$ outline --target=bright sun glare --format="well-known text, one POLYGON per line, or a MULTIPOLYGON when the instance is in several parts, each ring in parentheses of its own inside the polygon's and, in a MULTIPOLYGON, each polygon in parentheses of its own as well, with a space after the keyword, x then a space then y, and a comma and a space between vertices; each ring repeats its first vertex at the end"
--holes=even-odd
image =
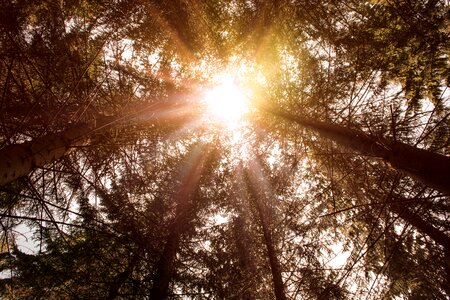
POLYGON ((206 106, 208 118, 213 121, 228 127, 235 127, 248 111, 248 96, 242 88, 236 83, 234 78, 231 76, 225 75, 227 76, 222 76, 217 80, 217 84, 205 93, 204 99, 206 106))

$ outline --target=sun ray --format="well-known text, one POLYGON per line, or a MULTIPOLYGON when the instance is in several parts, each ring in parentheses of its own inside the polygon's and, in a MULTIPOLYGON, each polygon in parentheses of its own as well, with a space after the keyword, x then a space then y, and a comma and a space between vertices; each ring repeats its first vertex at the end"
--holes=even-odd
POLYGON ((271 195, 273 190, 271 186, 271 184, 268 178, 267 174, 265 174, 264 170, 258 157, 257 156, 253 156, 252 158, 248 160, 247 165, 247 170, 249 177, 251 185, 252 184, 256 187, 263 193, 267 195, 271 195))

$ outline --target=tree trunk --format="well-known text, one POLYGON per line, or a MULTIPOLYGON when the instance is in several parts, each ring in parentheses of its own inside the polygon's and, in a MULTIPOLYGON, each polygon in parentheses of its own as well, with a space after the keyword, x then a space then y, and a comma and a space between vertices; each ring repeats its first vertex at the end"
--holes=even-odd
POLYGON ((374 188, 372 188, 378 184, 375 181, 368 179, 368 177, 359 176, 357 180, 348 178, 345 179, 346 185, 350 187, 350 190, 356 198, 365 198, 368 194, 375 203, 380 199, 386 198, 386 203, 388 203, 391 210, 398 215, 398 217, 408 224, 410 225, 423 234, 426 235, 436 243, 444 247, 445 252, 450 254, 450 237, 446 234, 438 229, 431 223, 423 219, 422 216, 408 207, 409 204, 417 201, 417 197, 424 191, 424 189, 413 198, 404 198, 401 194, 397 194, 393 192, 394 187, 399 183, 395 180, 392 184, 391 190, 387 198, 381 191, 374 188), (360 192, 365 190, 365 195, 360 192))
POLYGON ((252 181, 252 174, 250 174, 250 185, 249 189, 250 191, 251 197, 256 208, 263 232, 264 240, 266 246, 270 264, 274 288, 275 296, 277 300, 286 300, 286 297, 281 272, 281 267, 277 255, 273 239, 272 233, 272 229, 271 214, 264 203, 261 203, 260 198, 265 198, 265 195, 259 195, 262 193, 258 193, 257 187, 252 181))
POLYGON ((414 147, 400 142, 395 142, 389 141, 383 138, 374 138, 359 130, 352 129, 333 124, 300 117, 274 109, 265 109, 268 111, 283 118, 294 122, 304 127, 311 129, 332 140, 344 147, 349 148, 363 155, 378 157, 398 170, 445 194, 450 194, 450 157, 414 147))
POLYGON ((444 247, 445 251, 450 254, 450 237, 427 222, 422 219, 421 216, 411 210, 403 205, 399 202, 390 204, 391 210, 398 214, 400 218, 411 225, 419 231, 428 236, 438 244, 444 247))
POLYGON ((139 263, 140 259, 140 254, 138 250, 137 252, 133 254, 131 260, 123 272, 119 273, 116 279, 116 281, 111 283, 109 290, 108 295, 106 299, 111 300, 116 298, 119 296, 119 292, 120 288, 125 282, 132 274, 137 264, 139 263))
POLYGON ((66 130, 58 134, 49 134, 38 139, 20 144, 8 146, 0 151, 0 186, 10 182, 22 176, 29 174, 35 167, 42 167, 53 162, 67 154, 71 148, 85 141, 90 133, 96 128, 94 126, 86 124, 79 124, 70 127, 66 130))
POLYGON ((161 300, 167 298, 168 294, 170 281, 174 270, 174 263, 177 251, 178 251, 181 234, 179 230, 172 229, 167 238, 162 255, 156 265, 156 271, 155 275, 153 279, 153 285, 150 291, 150 299, 161 300))
POLYGON ((234 238, 238 252, 238 256, 239 268, 241 276, 242 281, 245 282, 244 289, 239 290, 239 298, 243 300, 252 300, 256 298, 256 293, 254 292, 257 288, 255 287, 255 283, 260 281, 255 278, 257 274, 257 269, 254 262, 251 251, 252 243, 251 239, 248 232, 248 227, 246 218, 244 212, 240 211, 239 214, 235 220, 233 228, 234 234, 234 238))
POLYGON ((91 133, 97 133, 101 130, 107 130, 114 126, 128 122, 136 124, 155 123, 166 123, 166 125, 177 126, 183 124, 195 115, 196 111, 188 111, 185 105, 161 103, 156 104, 130 112, 123 117, 101 117, 92 122, 72 125, 62 132, 49 134, 31 141, 20 144, 16 144, 8 146, 0 150, 0 187, 20 177, 28 174, 37 167, 41 167, 50 164, 68 154, 73 147, 88 143, 91 133))
POLYGON ((265 215, 261 206, 258 200, 255 200, 263 231, 264 239, 267 249, 273 280, 275 294, 276 300, 286 300, 285 292, 284 290, 284 286, 281 274, 281 267, 277 255, 273 240, 271 231, 267 222, 265 215))
POLYGON ((192 195, 197 188, 208 155, 198 150, 194 158, 190 161, 190 165, 183 177, 181 186, 175 196, 176 207, 175 212, 175 217, 169 229, 169 233, 163 251, 159 260, 156 264, 156 271, 153 280, 153 285, 150 291, 150 299, 162 300, 167 298, 169 291, 169 285, 174 272, 174 266, 176 255, 178 251, 182 234, 186 232, 189 227, 188 223, 190 219, 194 205, 192 195))

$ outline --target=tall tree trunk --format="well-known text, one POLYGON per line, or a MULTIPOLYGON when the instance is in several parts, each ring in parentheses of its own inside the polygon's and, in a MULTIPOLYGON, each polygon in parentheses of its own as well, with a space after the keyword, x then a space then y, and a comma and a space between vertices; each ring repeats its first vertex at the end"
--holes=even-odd
POLYGON ((175 217, 169 229, 169 234, 166 240, 163 251, 160 258, 156 264, 156 271, 153 280, 153 285, 150 291, 150 299, 160 300, 167 298, 169 291, 169 285, 174 272, 174 266, 176 255, 178 251, 182 235, 187 231, 194 206, 192 195, 197 189, 204 166, 207 159, 208 155, 197 149, 195 156, 191 161, 187 171, 183 176, 181 185, 175 196, 176 207, 175 210, 175 217))
POLYGON ((112 127, 125 122, 130 122, 136 124, 154 123, 158 122, 169 123, 172 125, 185 122, 196 114, 187 111, 185 106, 181 105, 169 105, 165 103, 157 103, 157 104, 141 109, 136 112, 130 112, 124 117, 101 117, 94 121, 89 123, 81 123, 70 126, 62 132, 49 134, 28 142, 8 146, 0 150, 0 186, 4 185, 20 177, 28 174, 37 167, 42 167, 51 163, 61 158, 70 152, 73 147, 86 144, 89 140, 90 134, 97 133, 102 130, 108 130, 112 127))
POLYGON ((93 124, 78 124, 70 127, 66 130, 57 134, 49 134, 32 141, 20 144, 12 145, 0 150, 0 185, 3 185, 29 173, 36 167, 42 167, 62 157, 68 153, 71 148, 87 140, 88 135, 96 128, 93 124))
POLYGON ((111 283, 106 299, 111 300, 116 298, 119 296, 119 292, 120 288, 125 282, 132 274, 137 264, 139 263, 140 259, 140 251, 138 250, 132 255, 131 260, 123 272, 119 273, 116 279, 116 281, 111 283))
POLYGON ((450 254, 450 237, 427 222, 419 215, 410 209, 400 202, 395 202, 390 205, 392 211, 398 214, 400 218, 411 225, 419 231, 428 236, 438 244, 444 247, 445 251, 450 254))
POLYGON ((330 139, 342 146, 353 150, 363 155, 378 157, 396 169, 445 194, 450 194, 450 157, 442 155, 395 141, 389 141, 383 138, 374 138, 359 130, 352 129, 330 123, 318 121, 301 117, 275 109, 266 108, 267 111, 283 118, 294 122, 306 128, 312 129, 321 135, 330 139))
POLYGON ((235 219, 233 228, 235 241, 238 252, 239 269, 241 273, 241 278, 244 283, 244 289, 240 290, 239 298, 245 300, 252 300, 256 298, 255 289, 256 291, 255 283, 259 282, 256 276, 257 274, 257 269, 251 252, 252 242, 248 230, 247 219, 244 212, 240 211, 236 219, 235 219))
POLYGON ((253 235, 251 234, 249 226, 250 218, 249 214, 251 210, 249 205, 247 189, 242 188, 242 183, 246 181, 243 179, 242 165, 239 165, 239 168, 235 175, 237 176, 233 184, 232 188, 236 193, 234 198, 237 211, 237 217, 234 219, 233 224, 234 241, 235 241, 238 253, 239 269, 242 275, 242 279, 244 283, 244 290, 240 290, 239 298, 246 300, 258 299, 258 292, 261 282, 258 275, 259 273, 254 256, 254 249, 253 235))
POLYGON ((153 279, 153 285, 150 291, 150 299, 166 299, 168 295, 170 281, 172 277, 174 269, 174 263, 177 251, 178 251, 181 234, 179 230, 172 228, 164 246, 164 249, 159 260, 156 265, 156 272, 153 279))
POLYGON ((268 209, 265 204, 261 202, 261 198, 265 199, 267 195, 262 195, 258 192, 257 187, 257 183, 253 177, 253 174, 249 174, 250 180, 249 186, 250 196, 256 208, 263 232, 264 240, 266 246, 269 259, 269 263, 271 268, 272 277, 274 288, 275 296, 277 300, 286 300, 284 285, 282 278, 281 271, 281 267, 277 255, 272 234, 272 228, 271 213, 268 209))
POLYGON ((284 286, 281 274, 281 267, 277 255, 271 231, 264 212, 262 207, 257 198, 255 202, 257 208, 261 224, 263 231, 264 239, 267 249, 273 280, 275 296, 277 300, 286 300, 285 292, 284 290, 284 286))
POLYGON ((450 237, 446 234, 435 227, 430 223, 423 219, 419 214, 415 212, 408 206, 410 203, 417 202, 417 198, 422 194, 425 189, 422 189, 414 198, 406 198, 399 194, 393 192, 394 188, 398 185, 398 181, 396 179, 392 184, 391 189, 388 195, 382 193, 383 189, 375 189, 378 183, 373 180, 372 181, 370 176, 358 176, 358 179, 346 177, 342 182, 345 182, 346 186, 351 188, 347 189, 357 198, 363 199, 367 197, 367 194, 375 203, 381 199, 386 198, 385 203, 388 203, 391 210, 398 215, 400 219, 414 227, 417 230, 426 235, 437 243, 444 247, 445 251, 450 253, 450 237), (361 192, 365 190, 365 194, 361 192))

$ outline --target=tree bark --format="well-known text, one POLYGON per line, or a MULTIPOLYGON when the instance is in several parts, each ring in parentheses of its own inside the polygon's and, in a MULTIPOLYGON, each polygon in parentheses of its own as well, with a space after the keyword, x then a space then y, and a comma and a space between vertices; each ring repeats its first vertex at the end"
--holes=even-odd
POLYGON ((174 263, 177 251, 178 251, 181 234, 180 230, 172 230, 167 238, 162 255, 156 265, 157 270, 153 279, 153 285, 150 291, 150 299, 156 299, 154 300, 163 299, 167 299, 169 288, 170 281, 174 270, 174 263))
POLYGON ((243 300, 251 300, 256 299, 255 286, 254 282, 258 282, 257 278, 255 281, 255 275, 257 275, 257 269, 254 262, 251 251, 252 243, 251 239, 248 232, 248 227, 246 218, 245 213, 241 210, 238 215, 234 222, 233 228, 235 241, 238 252, 238 256, 239 268, 241 275, 241 280, 246 283, 243 288, 239 292, 239 298, 243 300))
POLYGON ((284 290, 284 286, 281 274, 281 267, 277 256, 271 231, 267 222, 265 215, 261 206, 258 200, 256 200, 256 205, 260 219, 263 231, 264 239, 267 249, 273 280, 275 296, 277 300, 286 300, 285 292, 284 290))
MULTIPOLYGON (((398 184, 398 180, 393 182, 388 197, 383 194, 382 190, 378 190, 372 187, 377 185, 376 181, 371 180, 366 177, 359 176, 357 180, 349 178, 345 179, 347 186, 349 186, 353 194, 357 198, 362 198, 367 197, 360 192, 365 191, 366 195, 370 195, 371 199, 376 203, 380 199, 386 198, 386 202, 389 206, 392 212, 396 213, 400 219, 410 225, 423 234, 426 235, 436 243, 442 246, 447 253, 450 254, 450 238, 448 235, 437 228, 431 223, 427 221, 419 214, 409 207, 408 207, 410 203, 417 202, 417 198, 424 190, 424 189, 413 198, 405 198, 401 195, 393 192, 394 187, 398 184)), ((429 207, 423 207, 423 209, 427 209, 429 207)), ((384 204, 382 201, 380 204, 384 204)))
POLYGON ((71 148, 86 140, 89 134, 95 127, 88 124, 78 124, 70 127, 66 130, 57 134, 49 134, 33 141, 27 142, 20 144, 12 145, 0 150, 0 186, 10 182, 20 177, 27 175, 36 167, 42 167, 62 157, 68 153, 71 148))
POLYGON ((390 205, 392 211, 399 215, 400 218, 411 225, 419 231, 428 236, 438 244, 444 247, 445 251, 450 254, 450 237, 427 222, 416 213, 412 211, 407 207, 403 206, 399 201, 390 205))
POLYGON ((439 191, 445 194, 450 194, 450 157, 435 153, 427 150, 421 149, 399 142, 393 141, 389 141, 383 138, 372 137, 359 130, 352 129, 331 123, 323 122, 301 117, 275 109, 266 108, 266 111, 296 123, 304 127, 315 131, 321 135, 334 141, 341 146, 351 149, 363 155, 373 156, 383 160, 394 168, 439 191))
POLYGON ((153 280, 153 285, 150 291, 150 299, 162 300, 167 298, 169 291, 169 285, 173 275, 176 255, 178 251, 182 235, 186 232, 189 227, 188 223, 193 210, 194 204, 191 196, 197 188, 208 154, 197 152, 182 180, 182 183, 175 197, 176 206, 175 211, 175 217, 169 229, 169 234, 166 240, 163 251, 160 258, 156 264, 156 271, 153 280))
POLYGON ((76 124, 70 126, 62 132, 49 134, 28 142, 8 146, 0 150, 0 187, 18 178, 26 175, 36 168, 45 166, 61 158, 70 152, 73 147, 83 144, 87 144, 92 133, 97 133, 101 130, 108 130, 112 127, 127 122, 134 124, 159 123, 165 123, 171 126, 178 126, 190 120, 191 118, 196 116, 196 111, 189 111, 187 105, 160 103, 156 104, 130 112, 123 117, 100 117, 92 122, 76 124))
POLYGON ((140 259, 140 255, 139 251, 135 253, 134 253, 131 259, 131 260, 123 272, 119 273, 116 279, 116 281, 111 283, 106 299, 111 300, 117 298, 119 295, 119 291, 121 287, 125 282, 132 274, 137 264, 139 263, 140 259))
POLYGON ((272 224, 270 214, 265 204, 261 203, 260 198, 265 198, 265 195, 261 196, 252 180, 252 177, 250 173, 250 185, 249 189, 250 191, 251 197, 256 208, 263 232, 264 240, 267 250, 271 270, 275 296, 277 300, 286 300, 284 285, 282 278, 281 271, 281 267, 277 255, 271 230, 272 224))

